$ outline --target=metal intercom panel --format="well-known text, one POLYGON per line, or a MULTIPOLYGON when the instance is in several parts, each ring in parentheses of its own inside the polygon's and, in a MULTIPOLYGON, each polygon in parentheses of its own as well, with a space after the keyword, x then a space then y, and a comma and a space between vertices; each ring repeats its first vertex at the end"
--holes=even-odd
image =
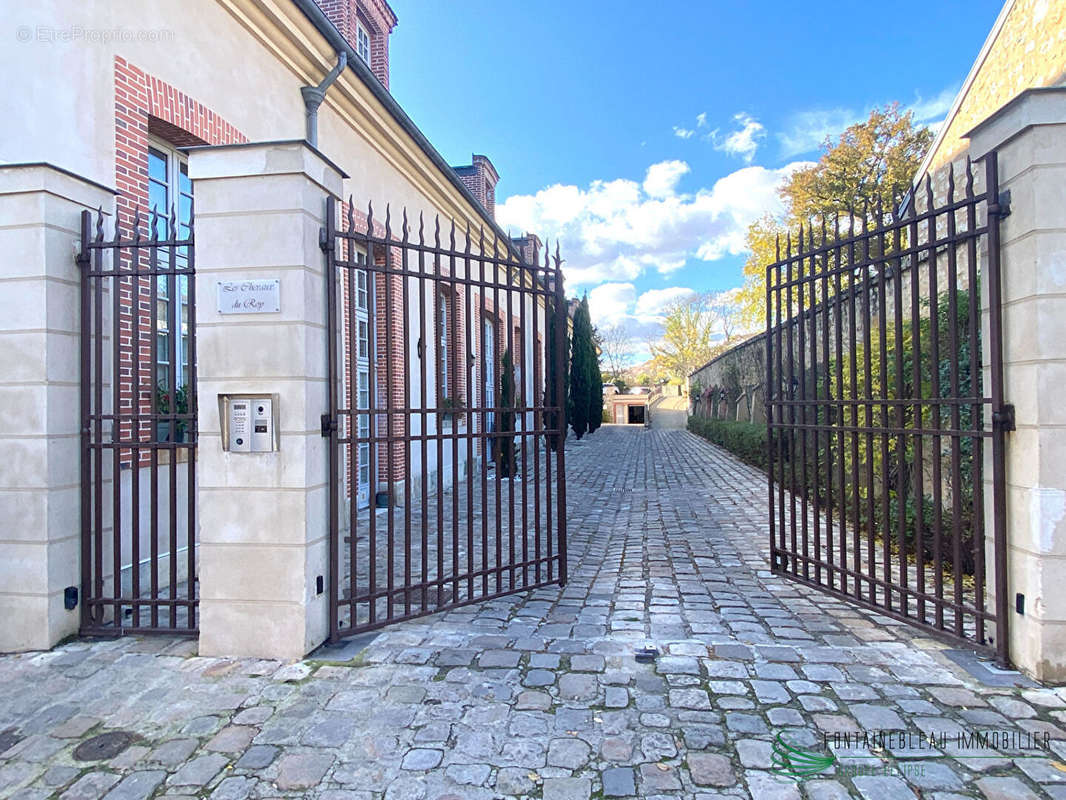
POLYGON ((228 404, 228 449, 232 452, 251 452, 251 425, 250 400, 231 399, 228 404))
POLYGON ((251 401, 251 452, 269 452, 273 450, 273 423, 272 398, 258 398, 251 401))
POLYGON ((248 393, 219 395, 219 408, 222 425, 222 436, 223 448, 229 452, 246 453, 259 453, 272 452, 278 449, 277 422, 278 403, 276 395, 260 395, 248 393))

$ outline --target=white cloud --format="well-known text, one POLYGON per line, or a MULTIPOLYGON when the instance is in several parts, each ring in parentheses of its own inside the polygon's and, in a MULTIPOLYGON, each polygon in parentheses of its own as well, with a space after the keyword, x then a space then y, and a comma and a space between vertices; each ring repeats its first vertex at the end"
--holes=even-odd
POLYGON ((679 299, 694 295, 696 291, 687 287, 672 287, 650 290, 638 294, 633 284, 626 282, 612 282, 601 284, 588 292, 590 313, 594 325, 601 327, 623 325, 638 347, 661 338, 663 331, 663 315, 670 304, 679 299))
POLYGON ((648 168, 643 185, 644 191, 650 196, 656 198, 665 198, 675 194, 676 186, 681 177, 690 171, 689 164, 679 160, 671 160, 653 164, 648 168))
POLYGON ((687 287, 668 287, 670 288, 649 290, 641 294, 634 304, 634 311, 636 315, 646 317, 650 316, 657 317, 663 313, 671 304, 679 300, 696 294, 695 290, 687 287))
POLYGON ((777 137, 781 144, 782 156, 786 158, 819 150, 826 140, 836 137, 848 127, 864 119, 869 113, 852 109, 836 108, 837 109, 803 111, 793 114, 790 119, 787 130, 778 133, 777 137))
POLYGON ((590 315, 595 325, 614 325, 626 320, 637 296, 633 283, 605 283, 592 289, 589 293, 589 301, 590 315))
POLYGON ((760 142, 767 135, 764 126, 748 114, 742 112, 734 115, 733 120, 740 126, 725 136, 720 136, 717 130, 713 131, 710 137, 714 144, 714 149, 742 158, 747 164, 752 162, 760 142))
POLYGON ((569 291, 606 282, 619 283, 633 282, 647 272, 670 274, 694 257, 707 261, 744 252, 744 234, 749 224, 763 214, 781 211, 778 189, 792 171, 807 164, 801 161, 775 170, 753 165, 733 172, 713 184, 690 193, 678 193, 677 181, 690 170, 683 161, 667 161, 650 166, 642 183, 627 179, 597 180, 584 187, 556 184, 529 195, 515 195, 497 205, 497 219, 503 226, 538 233, 542 238, 560 241, 566 264, 564 268, 569 291))
POLYGON ((696 135, 698 129, 705 128, 707 123, 707 116, 706 112, 701 112, 696 117, 696 122, 695 129, 683 126, 673 126, 673 132, 676 137, 683 139, 689 139, 696 135))
POLYGON ((959 89, 959 85, 953 85, 944 89, 933 97, 927 99, 916 93, 916 100, 904 109, 913 113, 915 121, 929 123, 936 121, 940 121, 949 110, 959 89))
MULTIPOLYGON (((848 127, 864 120, 869 116, 872 106, 863 109, 841 108, 802 111, 791 115, 785 130, 776 134, 781 146, 781 157, 789 158, 819 150, 827 138, 835 139, 848 127)), ((915 122, 935 127, 950 108, 958 89, 958 84, 952 84, 930 98, 924 98, 916 92, 916 100, 902 109, 913 112, 915 122)))

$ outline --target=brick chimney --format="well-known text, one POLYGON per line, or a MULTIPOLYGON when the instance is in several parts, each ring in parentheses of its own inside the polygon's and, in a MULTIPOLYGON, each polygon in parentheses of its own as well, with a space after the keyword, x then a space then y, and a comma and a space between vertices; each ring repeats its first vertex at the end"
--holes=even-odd
POLYGON ((542 242, 536 234, 527 232, 525 235, 511 238, 513 244, 520 254, 523 261, 528 264, 539 265, 543 262, 542 247, 542 242))
POLYGON ((495 187, 500 177, 487 156, 474 154, 470 165, 452 167, 465 185, 493 219, 495 210, 495 187))
POLYGON ((385 0, 315 0, 319 6, 351 46, 369 65, 373 73, 385 88, 389 89, 389 37, 397 22, 397 17, 385 0))

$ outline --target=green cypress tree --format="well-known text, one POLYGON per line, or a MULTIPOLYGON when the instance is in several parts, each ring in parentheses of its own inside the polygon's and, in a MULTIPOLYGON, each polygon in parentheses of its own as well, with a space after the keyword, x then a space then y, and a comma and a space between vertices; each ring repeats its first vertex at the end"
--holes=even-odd
POLYGON ((586 293, 574 315, 572 344, 569 409, 570 424, 578 440, 590 429, 590 415, 593 405, 592 393, 595 379, 593 372, 598 372, 598 365, 592 338, 592 330, 586 293))
POLYGON ((515 423, 514 401, 515 391, 514 370, 510 348, 506 348, 501 361, 500 396, 500 427, 497 439, 497 465, 499 477, 510 477, 514 476, 516 466, 514 433, 515 423))
MULTIPOLYGON (((556 345, 556 332, 554 300, 549 300, 546 311, 548 318, 546 345, 547 358, 543 406, 547 408, 556 406, 556 387, 557 383, 556 368, 558 356, 556 345)), ((561 355, 563 376, 562 402, 566 404, 569 393, 569 355, 570 349, 569 330, 564 332, 564 350, 561 355)), ((561 426, 556 412, 544 412, 544 429, 555 430, 561 426)), ((545 439, 550 450, 555 452, 559 437, 555 435, 547 435, 545 439)))
POLYGON ((592 331, 591 344, 592 383, 590 397, 589 424, 589 434, 600 428, 603 418, 603 383, 597 343, 599 336, 593 327, 592 331))

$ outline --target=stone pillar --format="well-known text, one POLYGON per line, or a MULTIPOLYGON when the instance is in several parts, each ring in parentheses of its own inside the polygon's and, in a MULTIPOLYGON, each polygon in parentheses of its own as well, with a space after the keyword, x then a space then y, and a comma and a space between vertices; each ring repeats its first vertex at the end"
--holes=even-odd
POLYGON ((260 144, 211 146, 191 149, 189 167, 195 193, 197 363, 198 369, 200 580, 200 654, 298 659, 322 642, 328 634, 328 591, 318 592, 318 578, 327 586, 328 466, 326 440, 320 436, 320 417, 327 409, 327 376, 324 256, 318 243, 328 195, 340 196, 343 173, 303 141, 260 144), (278 398, 280 444, 274 453, 240 453, 223 451, 219 399, 220 394, 270 394, 278 398), (249 279, 280 279, 280 313, 219 314, 216 283, 249 279))
POLYGON ((80 216, 85 209, 112 208, 114 191, 48 164, 0 165, 0 284, 3 288, 0 313, 0 487, 0 652, 48 648, 78 630, 80 610, 64 608, 64 589, 80 586, 80 447, 79 394, 80 274, 75 259, 80 238, 80 216))
MULTIPOLYGON (((1010 191, 1010 214, 1001 221, 1002 318, 1005 401, 1016 406, 1016 430, 1006 436, 1006 504, 1010 658, 1018 668, 1040 680, 1058 682, 1066 679, 1066 521, 1066 309, 1066 88, 1027 90, 970 132, 971 154, 981 160, 994 150, 998 153, 1000 192, 1010 191), (1022 611, 1016 607, 1017 595, 1024 596, 1022 611)), ((986 499, 992 496, 990 447, 986 447, 984 476, 986 499)), ((987 283, 982 281, 986 366, 988 352, 987 283)), ((986 552, 992 553, 990 516, 986 552)), ((989 572, 989 587, 995 587, 989 572)))

